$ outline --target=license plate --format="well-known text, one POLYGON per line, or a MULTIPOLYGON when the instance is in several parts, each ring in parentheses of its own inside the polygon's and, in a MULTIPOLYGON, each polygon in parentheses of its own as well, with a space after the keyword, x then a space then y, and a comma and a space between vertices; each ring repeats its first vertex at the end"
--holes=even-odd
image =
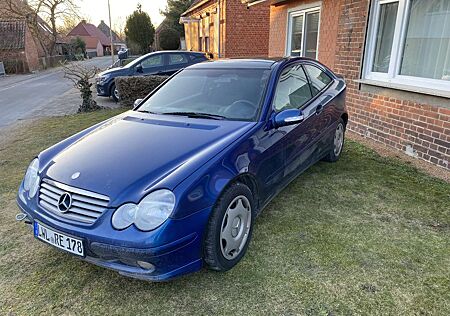
POLYGON ((84 248, 82 240, 71 237, 64 234, 56 231, 36 221, 34 223, 34 236, 39 239, 60 249, 71 253, 80 256, 84 256, 84 248))

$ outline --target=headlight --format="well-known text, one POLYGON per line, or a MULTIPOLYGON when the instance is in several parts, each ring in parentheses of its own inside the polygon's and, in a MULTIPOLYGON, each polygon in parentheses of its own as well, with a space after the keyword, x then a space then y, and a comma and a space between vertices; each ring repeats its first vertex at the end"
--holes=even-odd
POLYGON ((109 75, 105 75, 103 76, 99 76, 97 79, 98 83, 102 83, 101 84, 107 81, 110 77, 109 75))
POLYGON ((118 208, 113 215, 112 220, 112 224, 115 229, 123 229, 133 224, 139 229, 144 231, 148 231, 156 228, 166 221, 174 209, 175 203, 175 196, 170 190, 162 189, 151 193, 148 195, 137 205, 131 203, 125 204, 118 208))
POLYGON ((28 168, 25 175, 24 184, 24 189, 29 192, 28 193, 29 197, 32 198, 34 197, 38 189, 39 185, 39 177, 38 175, 39 161, 36 157, 31 163, 28 168))

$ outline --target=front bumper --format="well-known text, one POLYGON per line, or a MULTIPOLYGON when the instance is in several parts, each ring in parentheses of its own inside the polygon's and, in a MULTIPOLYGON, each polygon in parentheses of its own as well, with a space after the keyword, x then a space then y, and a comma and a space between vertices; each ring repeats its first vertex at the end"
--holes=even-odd
POLYGON ((110 86, 106 83, 101 84, 98 82, 96 82, 96 87, 97 95, 100 96, 104 96, 109 97, 110 95, 110 86))
POLYGON ((17 203, 22 213, 26 214, 25 222, 31 224, 36 220, 58 231, 83 240, 86 256, 81 259, 93 264, 113 270, 125 276, 152 281, 164 281, 178 276, 197 271, 202 268, 202 244, 203 232, 209 216, 210 208, 205 209, 179 220, 169 219, 160 227, 150 232, 141 232, 133 227, 120 231, 113 230, 111 223, 112 210, 107 212, 93 225, 88 227, 62 221, 54 215, 46 211, 38 205, 27 205, 34 203, 18 197, 17 203), (149 264, 143 267, 142 262, 149 264))

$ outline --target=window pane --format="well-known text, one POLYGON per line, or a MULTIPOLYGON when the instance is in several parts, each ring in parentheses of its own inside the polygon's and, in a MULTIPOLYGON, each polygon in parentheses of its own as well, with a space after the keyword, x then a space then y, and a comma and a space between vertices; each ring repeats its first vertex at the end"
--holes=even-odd
POLYGON ((145 68, 149 68, 153 67, 162 66, 163 64, 163 60, 162 55, 157 55, 148 58, 141 63, 142 67, 145 68))
POLYGON ((274 108, 278 111, 289 108, 299 108, 312 98, 311 93, 307 79, 302 67, 299 65, 287 68, 283 71, 281 75, 276 89, 276 93, 274 99, 274 108))
POLYGON ((398 2, 389 3, 380 5, 380 11, 378 27, 376 39, 375 53, 374 58, 372 71, 377 72, 381 72, 386 73, 388 72, 390 60, 396 21, 398 6, 398 2))
POLYGON ((411 5, 409 22, 408 22, 406 39, 400 73, 403 75, 437 79, 450 80, 450 1, 446 0, 412 0, 411 5))
POLYGON ((314 95, 316 95, 330 83, 332 79, 326 74, 318 68, 314 66, 308 65, 304 66, 308 74, 311 81, 311 86, 313 94, 314 95))
POLYGON ((301 50, 302 46, 303 34, 303 15, 299 15, 301 16, 296 16, 292 18, 292 29, 291 50, 291 56, 300 56, 302 55, 301 50))
POLYGON ((186 64, 189 62, 184 54, 169 54, 169 65, 173 65, 186 64))
POLYGON ((315 12, 313 13, 308 13, 306 16, 306 29, 305 56, 307 57, 316 59, 317 53, 318 32, 319 28, 319 20, 320 12, 315 12))

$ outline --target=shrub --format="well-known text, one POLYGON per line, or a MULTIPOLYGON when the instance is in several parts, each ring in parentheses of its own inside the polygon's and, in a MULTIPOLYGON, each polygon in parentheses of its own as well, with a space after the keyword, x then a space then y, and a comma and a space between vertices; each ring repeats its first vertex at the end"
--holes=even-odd
POLYGON ((160 31, 160 45, 161 49, 166 50, 175 50, 179 48, 180 44, 180 34, 175 30, 171 28, 167 28, 160 31))
POLYGON ((169 77, 167 76, 137 76, 133 77, 117 77, 115 80, 116 87, 118 90, 120 97, 120 101, 122 105, 127 106, 133 106, 136 99, 143 98, 147 95, 169 77))
POLYGON ((78 112, 89 112, 97 110, 103 108, 97 104, 94 98, 93 100, 91 86, 93 85, 91 81, 96 75, 100 70, 96 67, 87 67, 79 63, 74 63, 66 64, 65 62, 60 64, 64 71, 64 77, 72 81, 74 85, 80 92, 82 103, 79 107, 78 112))

